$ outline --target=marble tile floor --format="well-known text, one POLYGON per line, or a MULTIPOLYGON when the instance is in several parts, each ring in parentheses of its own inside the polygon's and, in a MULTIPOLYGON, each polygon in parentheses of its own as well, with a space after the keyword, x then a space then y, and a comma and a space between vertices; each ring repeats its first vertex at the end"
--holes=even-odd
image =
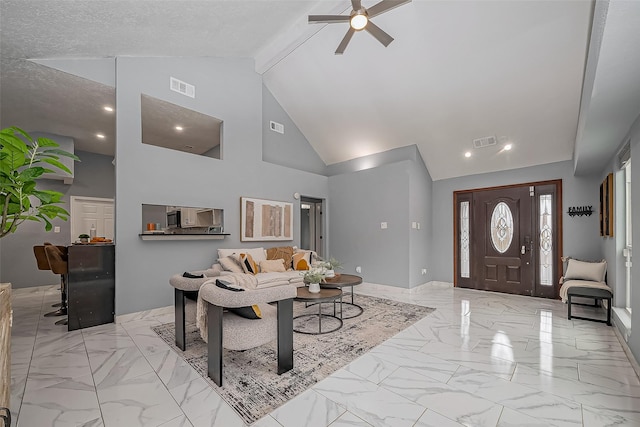
MULTIPOLYGON (((566 319, 566 306, 557 301, 454 288, 427 284, 414 293, 402 293, 389 287, 361 285, 361 293, 438 308, 433 313, 377 347, 255 423, 256 427, 438 426, 640 426, 640 382, 612 327, 592 322, 566 319)), ((13 290, 14 323, 12 338, 11 410, 17 427, 76 426, 165 426, 244 426, 241 419, 202 378, 149 328, 173 320, 173 307, 118 317, 119 323, 69 332, 53 323, 59 319, 42 317, 59 298, 57 286, 13 290)), ((593 308, 577 307, 575 312, 592 315, 593 308)))

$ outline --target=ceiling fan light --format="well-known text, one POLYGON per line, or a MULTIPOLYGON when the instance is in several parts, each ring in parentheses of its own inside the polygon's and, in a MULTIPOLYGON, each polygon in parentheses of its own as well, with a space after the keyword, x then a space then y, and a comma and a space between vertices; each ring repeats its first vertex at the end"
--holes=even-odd
POLYGON ((368 22, 368 18, 363 12, 359 11, 357 13, 352 16, 350 20, 350 24, 353 29, 358 31, 364 29, 368 22))

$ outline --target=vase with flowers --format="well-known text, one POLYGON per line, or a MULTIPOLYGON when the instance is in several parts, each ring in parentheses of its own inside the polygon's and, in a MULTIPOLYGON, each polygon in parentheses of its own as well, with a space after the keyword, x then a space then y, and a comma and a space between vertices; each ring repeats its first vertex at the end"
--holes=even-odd
POLYGON ((324 267, 315 267, 306 271, 303 277, 304 278, 304 282, 309 284, 309 292, 316 293, 320 292, 320 281, 324 280, 326 271, 324 267))
POLYGON ((336 270, 341 269, 342 269, 342 263, 333 257, 331 257, 327 260, 322 261, 322 266, 326 269, 325 276, 327 278, 331 278, 339 276, 339 274, 335 272, 336 270))

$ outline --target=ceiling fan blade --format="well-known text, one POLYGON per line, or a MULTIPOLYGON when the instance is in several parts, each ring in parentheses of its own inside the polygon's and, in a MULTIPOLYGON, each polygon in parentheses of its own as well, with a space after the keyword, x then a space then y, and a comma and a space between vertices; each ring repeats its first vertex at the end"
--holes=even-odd
POLYGON ((395 39, 380 28, 374 24, 370 20, 364 28, 372 35, 381 43, 386 47, 395 39))
POLYGON ((352 6, 354 11, 360 10, 362 6, 361 5, 361 0, 351 0, 352 6))
POLYGON ((367 9, 367 13, 370 18, 374 17, 382 13, 402 5, 406 3, 411 2, 411 0, 382 0, 382 1, 367 9))
POLYGON ((308 15, 308 23, 326 23, 345 22, 349 22, 351 16, 333 15, 308 15))
POLYGON ((349 27, 349 29, 340 43, 336 51, 335 52, 336 55, 342 55, 355 32, 354 28, 349 27))

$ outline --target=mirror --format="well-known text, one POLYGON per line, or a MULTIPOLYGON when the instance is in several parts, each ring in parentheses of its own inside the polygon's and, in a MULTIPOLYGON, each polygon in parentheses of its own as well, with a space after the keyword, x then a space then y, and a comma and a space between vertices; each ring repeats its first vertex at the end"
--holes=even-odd
POLYGON ((213 208, 142 204, 142 234, 224 234, 223 210, 213 208))
POLYGON ((141 96, 142 143, 215 158, 221 160, 221 148, 222 120, 143 94, 141 96))

